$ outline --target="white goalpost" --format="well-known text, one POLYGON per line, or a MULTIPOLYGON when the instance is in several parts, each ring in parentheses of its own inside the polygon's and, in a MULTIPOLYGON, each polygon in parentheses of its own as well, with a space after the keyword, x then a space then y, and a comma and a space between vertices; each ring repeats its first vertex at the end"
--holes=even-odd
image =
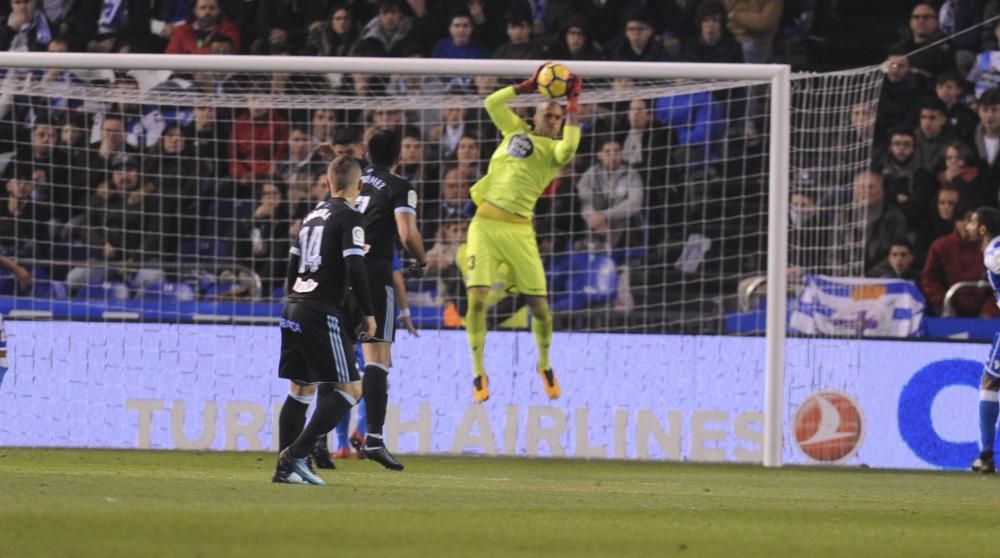
MULTIPOLYGON (((530 74, 544 61, 1 53, 0 117, 12 132, 0 138, 4 181, 23 188, 38 206, 0 247, 44 274, 46 290, 14 284, 4 312, 11 323, 12 374, 0 389, 0 403, 32 397, 29 363, 48 367, 65 348, 48 347, 41 336, 72 337, 72 321, 92 324, 85 342, 94 361, 139 350, 135 367, 167 371, 163 355, 176 367, 221 366, 223 396, 172 406, 162 377, 146 383, 146 396, 122 395, 130 421, 139 424, 139 447, 188 447, 265 448, 277 395, 267 393, 249 407, 237 406, 240 370, 259 365, 253 378, 271 385, 270 355, 261 352, 270 331, 254 332, 250 350, 208 356, 212 338, 219 348, 243 335, 248 324, 273 322, 280 304, 283 251, 297 208, 310 204, 316 168, 339 150, 357 153, 371 129, 396 126, 404 137, 403 166, 420 191, 426 244, 438 247, 439 269, 427 280, 407 284, 420 328, 434 331, 432 357, 462 367, 460 248, 468 218, 467 186, 484 173, 498 134, 480 107, 485 93, 530 74), (159 341, 128 347, 129 323, 147 324, 159 341), (211 402, 212 423, 191 409, 211 402)), ((874 68, 820 76, 795 76, 783 65, 592 62, 567 63, 584 81, 584 143, 577 156, 542 198, 536 221, 557 318, 556 360, 592 379, 555 412, 513 398, 494 414, 461 405, 445 420, 434 402, 409 405, 401 392, 389 412, 411 452, 463 452, 466 445, 523 456, 546 446, 549 455, 714 459, 707 422, 726 422, 722 456, 779 467, 795 453, 786 440, 803 381, 785 376, 790 269, 837 270, 815 260, 826 247, 816 240, 804 248, 789 240, 790 198, 797 191, 831 212, 847 206, 844 175, 865 166, 870 150, 854 112, 867 109, 872 124, 880 77, 874 68), (590 367, 612 373, 619 365, 673 398, 664 410, 649 402, 659 423, 598 388, 590 367), (701 391, 713 393, 699 409, 673 422, 672 410, 701 391), (763 306, 741 314, 736 300, 758 299, 765 285, 763 306), (726 386, 760 405, 727 403, 726 386), (466 433, 443 443, 436 438, 441 419, 445 430, 466 433)), ((515 298, 498 296, 489 361, 524 367, 532 352, 517 343, 526 319, 515 298)), ((420 342, 404 338, 397 349, 402 369, 419 368, 420 342)), ((0 427, 0 444, 31 441, 25 426, 0 427)), ((117 432, 81 445, 127 444, 134 434, 117 432)), ((830 238, 836 225, 826 221, 796 239, 830 238)), ((516 375, 500 392, 530 392, 532 379, 516 375)), ((40 445, 72 444, 73 435, 36 436, 40 445)), ((442 392, 450 400, 469 396, 463 382, 442 392)), ((526 119, 535 95, 513 104, 526 119)), ((447 382, 428 371, 422 378, 431 384, 447 382)), ((654 397, 638 387, 634 399, 654 397)))

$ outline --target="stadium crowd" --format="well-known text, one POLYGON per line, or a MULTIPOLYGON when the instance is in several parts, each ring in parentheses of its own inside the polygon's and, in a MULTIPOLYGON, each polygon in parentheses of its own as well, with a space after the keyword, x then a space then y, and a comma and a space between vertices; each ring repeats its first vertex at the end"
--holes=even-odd
MULTIPOLYGON (((344 152, 363 157, 366 138, 378 128, 396 128, 404 138, 399 172, 418 187, 431 278, 416 287, 416 300, 453 310, 461 290, 455 259, 474 209, 467 190, 481 176, 498 138, 483 110, 445 103, 439 109, 412 111, 374 104, 366 109, 276 109, 253 102, 253 95, 332 91, 346 95, 488 94, 504 83, 485 77, 433 80, 346 74, 319 76, 287 75, 87 73, 55 68, 25 78, 50 93, 44 96, 5 96, 0 134, 6 202, 0 205, 0 250, 27 263, 38 282, 32 289, 22 275, 0 283, 0 291, 47 296, 161 296, 164 286, 189 282, 190 296, 246 298, 252 293, 251 271, 262 279, 262 296, 280 296, 287 248, 298 232, 298 220, 325 193, 320 178, 327 162, 344 152), (139 101, 148 92, 250 93, 249 106, 156 107, 139 101), (73 97, 73 85, 105 84, 112 100, 100 103, 73 97), (192 278, 191 260, 240 264, 192 278), (93 288, 123 282, 131 291, 93 288)), ((397 57, 587 60, 764 63, 784 57, 789 36, 802 32, 813 2, 772 0, 589 0, 355 0, 350 2, 281 0, 11 0, 0 12, 0 50, 15 51, 397 57)), ((936 313, 950 284, 983 276, 982 258, 961 231, 967 211, 979 205, 997 206, 1000 181, 1000 28, 995 22, 938 43, 945 36, 1000 14, 998 0, 938 0, 914 5, 885 61, 885 79, 873 125, 864 105, 852 112, 852 123, 873 149, 872 170, 852 176, 854 206, 866 211, 824 211, 825 197, 809 184, 796 182, 792 197, 792 244, 831 249, 815 265, 817 270, 917 280, 936 313), (854 245, 867 230, 864 264, 841 262, 841 247, 854 245)), ((679 185, 753 173, 747 158, 726 161, 717 151, 726 139, 740 141, 743 152, 762 151, 763 105, 750 89, 724 91, 581 106, 584 143, 569 171, 555 180, 537 210, 551 285, 563 285, 552 307, 568 309, 606 302, 626 310, 634 304, 628 289, 628 263, 648 257, 667 239, 681 240, 686 261, 669 267, 695 270, 709 248, 691 251, 684 211, 698 213, 700 190, 679 185), (569 271, 579 264, 592 271, 582 284, 569 271), (618 274, 617 281, 601 281, 601 274, 618 274), (608 291, 594 295, 598 282, 608 291)), ((967 290, 954 300, 958 315, 995 315, 988 290, 967 290)))

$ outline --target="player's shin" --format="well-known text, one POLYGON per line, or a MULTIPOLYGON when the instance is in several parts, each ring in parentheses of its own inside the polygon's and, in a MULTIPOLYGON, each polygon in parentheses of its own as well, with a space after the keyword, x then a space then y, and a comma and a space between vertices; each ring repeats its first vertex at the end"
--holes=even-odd
POLYGON ((341 389, 337 389, 318 400, 315 411, 300 435, 290 446, 290 454, 296 458, 303 458, 308 455, 315 442, 317 436, 330 432, 340 420, 358 402, 352 395, 341 389))
POLYGON ((281 409, 279 417, 279 452, 289 446, 299 437, 303 430, 306 420, 306 414, 308 407, 314 398, 314 395, 302 395, 289 393, 281 409))
POLYGON ((553 332, 553 319, 551 313, 547 307, 534 309, 533 308, 531 328, 535 338, 538 351, 538 368, 542 370, 548 370, 552 368, 549 355, 553 332))
POLYGON ((993 452, 996 433, 998 416, 1000 416, 1000 402, 998 402, 998 391, 980 390, 979 416, 981 439, 981 452, 993 452))
POLYGON ((388 369, 380 364, 371 362, 366 365, 362 384, 368 425, 368 434, 366 438, 366 445, 371 446, 384 445, 382 439, 388 396, 388 369))
POLYGON ((484 353, 487 330, 487 310, 486 295, 470 290, 468 304, 468 309, 465 319, 465 326, 473 362, 473 374, 478 377, 486 374, 484 363, 484 353))

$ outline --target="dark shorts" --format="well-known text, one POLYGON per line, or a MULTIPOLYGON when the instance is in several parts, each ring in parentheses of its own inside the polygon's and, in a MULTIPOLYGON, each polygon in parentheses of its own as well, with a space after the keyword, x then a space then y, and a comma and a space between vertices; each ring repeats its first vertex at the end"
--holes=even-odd
POLYGON ((348 383, 360 380, 356 365, 354 343, 350 334, 348 322, 336 314, 328 314, 302 303, 290 303, 285 305, 280 324, 282 338, 279 377, 305 384, 332 382, 348 383))
POLYGON ((391 262, 372 262, 367 265, 367 274, 369 282, 376 327, 375 337, 371 342, 393 342, 395 334, 395 319, 396 306, 392 276, 391 262))

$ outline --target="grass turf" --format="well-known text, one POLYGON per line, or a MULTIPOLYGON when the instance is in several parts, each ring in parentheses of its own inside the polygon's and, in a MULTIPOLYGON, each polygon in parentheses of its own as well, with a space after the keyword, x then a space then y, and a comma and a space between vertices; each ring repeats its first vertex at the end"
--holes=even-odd
POLYGON ((773 471, 755 467, 628 462, 517 459, 404 457, 408 470, 394 474, 371 462, 339 461, 337 471, 322 472, 328 487, 273 485, 269 481, 274 459, 270 454, 124 451, 35 450, 0 448, 0 558, 66 557, 276 557, 317 553, 323 556, 664 556, 774 557, 787 556, 981 556, 996 545, 990 523, 996 509, 995 482, 971 474, 793 468, 773 471))

